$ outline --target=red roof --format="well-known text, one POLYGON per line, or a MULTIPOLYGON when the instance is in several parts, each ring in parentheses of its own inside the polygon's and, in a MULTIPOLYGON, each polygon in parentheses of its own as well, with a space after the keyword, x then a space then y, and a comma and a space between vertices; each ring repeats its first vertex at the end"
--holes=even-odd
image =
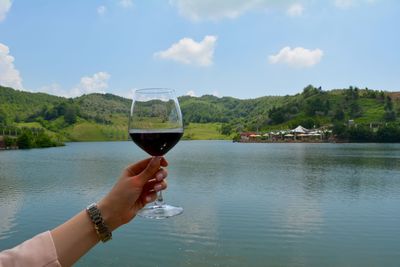
POLYGON ((258 133, 252 132, 243 132, 239 135, 244 136, 250 137, 248 136, 252 135, 256 135, 258 133))

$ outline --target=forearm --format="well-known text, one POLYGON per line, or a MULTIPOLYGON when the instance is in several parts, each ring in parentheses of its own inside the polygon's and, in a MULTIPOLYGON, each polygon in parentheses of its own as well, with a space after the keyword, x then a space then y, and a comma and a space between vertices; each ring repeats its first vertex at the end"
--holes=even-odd
POLYGON ((59 261, 62 266, 70 266, 73 264, 99 242, 99 238, 96 233, 94 226, 85 210, 83 210, 75 216, 63 224, 57 227, 51 231, 52 236, 56 249, 59 261))
MULTIPOLYGON (((97 207, 100 211, 103 220, 109 231, 113 231, 122 225, 133 219, 138 211, 146 204, 157 199, 156 191, 165 190, 167 186, 164 180, 167 175, 166 170, 160 168, 168 165, 165 159, 160 157, 153 157, 129 166, 123 173, 120 179, 107 196, 97 203, 97 207)), ((58 259, 62 266, 70 266, 76 262, 94 246, 100 241, 100 239, 95 229, 94 224, 85 209, 71 219, 51 231, 51 233, 56 250, 58 259)))

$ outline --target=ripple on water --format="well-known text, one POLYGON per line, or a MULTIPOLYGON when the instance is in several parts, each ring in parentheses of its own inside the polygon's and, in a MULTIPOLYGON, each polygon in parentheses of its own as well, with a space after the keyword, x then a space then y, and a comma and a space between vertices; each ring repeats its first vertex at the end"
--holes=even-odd
MULTIPOLYGON (((155 221, 139 218, 114 233, 114 240, 106 245, 97 247, 80 261, 77 266, 239 266, 397 266, 400 261, 399 249, 400 243, 400 145, 260 144, 235 144, 228 142, 180 142, 167 156, 169 163, 169 187, 165 195, 166 203, 182 205, 185 209, 183 215, 163 221, 155 221)), ((60 223, 82 209, 89 203, 97 200, 108 191, 125 165, 147 156, 129 142, 110 143, 76 143, 61 148, 0 153, 0 249, 60 223)))

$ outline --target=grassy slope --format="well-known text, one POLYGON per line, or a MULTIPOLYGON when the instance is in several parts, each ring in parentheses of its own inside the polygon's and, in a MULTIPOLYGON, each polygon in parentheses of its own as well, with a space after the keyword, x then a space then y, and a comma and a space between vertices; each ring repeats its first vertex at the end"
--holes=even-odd
POLYGON ((128 136, 127 131, 127 127, 111 125, 102 125, 91 122, 81 122, 79 123, 67 128, 65 131, 67 137, 72 141, 116 141, 127 140, 128 136))
POLYGON ((232 138, 233 137, 220 134, 219 129, 221 125, 222 124, 216 123, 190 123, 185 129, 183 139, 188 140, 232 140, 232 138))
POLYGON ((40 123, 36 122, 20 122, 22 123, 17 123, 16 126, 20 128, 32 128, 43 129, 46 134, 53 138, 57 140, 62 140, 62 137, 57 133, 49 130, 43 127, 40 123))
POLYGON ((361 123, 378 122, 382 121, 385 112, 384 110, 384 106, 377 101, 373 99, 361 99, 360 98, 359 103, 363 112, 363 116, 359 118, 356 118, 355 121, 357 123, 361 123))
MULTIPOLYGON (((100 125, 95 123, 87 122, 81 122, 70 127, 65 131, 67 135, 71 141, 111 141, 128 140, 127 128, 122 126, 104 125, 100 125)), ((223 135, 219 133, 220 123, 192 123, 187 127, 185 129, 183 139, 188 140, 231 140, 233 137, 223 135)))

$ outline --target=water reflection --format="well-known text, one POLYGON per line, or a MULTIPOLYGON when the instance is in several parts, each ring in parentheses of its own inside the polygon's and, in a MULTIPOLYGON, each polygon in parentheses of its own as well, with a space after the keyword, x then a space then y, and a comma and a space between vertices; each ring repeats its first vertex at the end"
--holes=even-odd
POLYGON ((2 194, 5 192, 0 190, 0 240, 9 238, 13 234, 15 225, 17 227, 16 216, 22 204, 23 200, 22 195, 12 194, 2 194))
MULTIPOLYGON (((8 166, 5 161, 0 159, 1 164, 0 169, 0 240, 9 238, 13 233, 15 231, 14 228, 17 224, 16 217, 23 203, 23 192, 21 189, 21 184, 15 175, 15 169, 8 166)), ((4 156, 5 154, 3 151, 0 156, 4 156)))
MULTIPOLYGON (((151 221, 139 218, 115 232, 115 241, 105 246, 98 246, 76 266, 132 266, 245 266, 396 266, 400 259, 398 252, 400 241, 397 234, 400 230, 400 145, 264 144, 235 144, 228 142, 200 141, 196 142, 181 142, 166 156, 170 163, 168 183, 169 187, 165 195, 167 202, 185 207, 184 215, 164 221, 151 221)), ((0 227, 1 249, 60 223, 100 197, 111 188, 123 167, 146 156, 131 143, 123 142, 109 143, 73 143, 61 148, 0 153, 0 227)))

